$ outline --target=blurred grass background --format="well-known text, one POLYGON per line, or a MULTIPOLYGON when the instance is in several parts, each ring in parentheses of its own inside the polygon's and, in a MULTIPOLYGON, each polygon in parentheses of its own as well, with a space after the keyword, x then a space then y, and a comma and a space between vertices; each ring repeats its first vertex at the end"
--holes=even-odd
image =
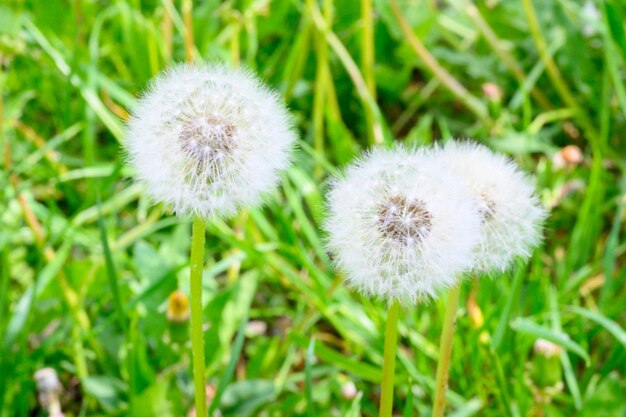
MULTIPOLYGON (((397 140, 418 145, 451 138, 473 138, 511 156, 535 178, 543 202, 551 211, 542 248, 511 274, 465 281, 454 344, 448 413, 455 416, 626 416, 626 312, 623 224, 626 189, 625 165, 626 67, 625 4, 619 0, 594 1, 470 0, 369 1, 331 0, 251 1, 196 1, 193 6, 195 56, 198 60, 230 62, 251 67, 280 92, 293 111, 302 140, 296 161, 266 207, 249 210, 230 222, 214 221, 209 229, 204 277, 208 396, 218 397, 222 416, 376 416, 381 371, 385 306, 347 291, 332 269, 319 226, 323 218, 324 179, 372 144, 397 140), (537 359, 531 348, 538 337, 562 346, 556 388, 547 395, 529 369, 537 359)), ((184 21, 178 1, 11 0, 0 3, 0 131, 3 157, 0 190, 0 416, 43 416, 33 375, 40 368, 53 367, 65 388, 60 398, 65 416, 186 416, 192 407, 193 389, 185 330, 167 319, 168 298, 177 289, 187 293, 190 222, 151 205, 123 161, 124 118, 148 80, 173 61, 184 61, 184 21)), ((395 408, 401 416, 429 416, 444 302, 438 301, 403 310, 395 408)))

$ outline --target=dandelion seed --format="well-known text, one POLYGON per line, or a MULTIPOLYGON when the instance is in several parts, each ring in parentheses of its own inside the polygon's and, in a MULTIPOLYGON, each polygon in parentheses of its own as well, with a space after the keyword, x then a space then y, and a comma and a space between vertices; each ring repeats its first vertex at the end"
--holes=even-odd
POLYGON ((345 177, 334 181, 328 199, 329 216, 325 226, 329 234, 328 246, 335 255, 336 264, 346 273, 347 283, 362 292, 389 300, 412 301, 435 295, 438 290, 455 284, 459 273, 472 266, 472 250, 479 238, 481 223, 474 201, 455 176, 441 170, 440 166, 428 150, 411 151, 398 147, 391 150, 374 149, 346 170, 345 177))
POLYGON ((136 170, 138 178, 147 184, 148 193, 155 201, 170 204, 177 213, 185 215, 195 214, 204 218, 233 215, 239 208, 258 204, 264 195, 276 185, 281 171, 287 167, 295 136, 288 113, 276 94, 263 85, 257 77, 246 71, 234 70, 218 65, 197 66, 179 65, 161 74, 152 84, 135 109, 128 125, 128 158, 136 170))
POLYGON ((451 141, 435 151, 435 155, 450 172, 458 176, 475 200, 482 218, 480 240, 475 249, 475 270, 479 272, 505 271, 516 257, 528 258, 541 239, 541 224, 547 215, 535 194, 533 185, 526 175, 511 161, 503 156, 496 154, 484 146, 468 142, 451 141))

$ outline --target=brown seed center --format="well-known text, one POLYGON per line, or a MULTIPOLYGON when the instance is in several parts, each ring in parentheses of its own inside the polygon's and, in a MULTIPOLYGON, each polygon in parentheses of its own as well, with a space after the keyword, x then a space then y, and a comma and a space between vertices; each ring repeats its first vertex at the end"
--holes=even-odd
POLYGON ((235 138, 236 128, 232 123, 216 117, 208 117, 204 118, 198 118, 186 123, 179 134, 179 138, 181 149, 187 155, 192 167, 198 172, 206 172, 210 178, 218 174, 223 170, 226 161, 232 154, 236 146, 236 142, 235 138))
POLYGON ((378 215, 378 226, 381 233, 386 237, 405 245, 422 242, 430 231, 432 226, 432 217, 424 202, 420 200, 408 200, 403 197, 398 196, 390 197, 387 202, 379 206, 378 215))

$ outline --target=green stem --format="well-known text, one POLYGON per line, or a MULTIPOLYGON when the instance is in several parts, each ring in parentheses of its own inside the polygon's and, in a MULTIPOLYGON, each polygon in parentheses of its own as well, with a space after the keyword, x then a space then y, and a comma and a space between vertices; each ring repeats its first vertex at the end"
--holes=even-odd
POLYGON ((207 417, 205 386, 205 363, 202 315, 202 280, 203 260, 205 240, 205 225, 201 217, 195 216, 193 222, 191 257, 190 286, 192 355, 193 359, 193 370, 195 393, 196 416, 201 417, 207 417))
POLYGON ((439 357, 437 369, 433 410, 432 417, 442 417, 444 412, 445 404, 445 397, 451 358, 453 338, 460 293, 460 285, 457 285, 449 291, 447 310, 444 318, 444 324, 441 336, 440 344, 439 357))
MULTIPOLYGON (((361 36, 362 59, 361 61, 363 77, 373 99, 376 100, 376 90, 374 74, 374 62, 375 58, 374 47, 374 32, 373 13, 372 0, 361 0, 362 38, 361 36)), ((373 122, 374 118, 370 108, 366 108, 365 114, 366 118, 368 143, 376 145, 373 127, 373 122)))
POLYGON ((380 417, 391 417, 393 409, 393 393, 395 372, 395 368, 397 345, 397 328, 400 306, 398 302, 394 301, 389 308, 385 332, 383 372, 383 377, 381 386, 380 417))

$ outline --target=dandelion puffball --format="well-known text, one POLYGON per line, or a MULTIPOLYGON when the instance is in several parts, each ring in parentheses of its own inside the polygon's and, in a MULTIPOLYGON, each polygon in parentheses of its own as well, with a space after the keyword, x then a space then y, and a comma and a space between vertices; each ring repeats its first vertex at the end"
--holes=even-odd
POLYGON ((176 213, 186 215, 193 214, 204 217, 233 215, 240 207, 258 204, 264 195, 278 183, 280 171, 287 167, 295 138, 288 112, 276 94, 268 89, 257 77, 248 71, 231 69, 220 65, 180 65, 164 72, 155 79, 134 110, 128 125, 128 159, 136 170, 138 178, 147 184, 148 193, 156 201, 171 205, 176 213))
POLYGON ((534 187, 528 177, 518 169, 517 165, 506 157, 494 153, 485 146, 469 142, 450 141, 436 151, 437 157, 448 170, 459 177, 473 197, 479 209, 482 218, 480 240, 475 249, 475 270, 479 272, 505 271, 516 257, 529 257, 533 248, 541 241, 541 226, 546 214, 534 192, 534 187))
POLYGON ((332 182, 328 200, 328 218, 325 225, 328 235, 328 247, 334 253, 337 266, 345 272, 348 284, 366 294, 389 300, 412 301, 432 296, 440 289, 455 285, 460 273, 472 266, 472 249, 478 241, 481 220, 473 200, 456 177, 442 169, 429 150, 411 151, 398 147, 391 150, 375 149, 367 154, 346 170, 345 176, 332 182))

